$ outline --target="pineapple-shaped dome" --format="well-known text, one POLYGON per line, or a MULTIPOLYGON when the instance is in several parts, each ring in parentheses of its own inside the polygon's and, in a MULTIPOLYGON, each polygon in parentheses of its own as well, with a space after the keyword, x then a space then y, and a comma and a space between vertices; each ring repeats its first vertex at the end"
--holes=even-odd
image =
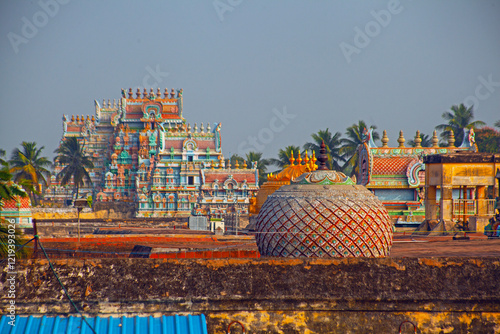
POLYGON ((267 198, 258 215, 256 227, 257 232, 256 239, 261 256, 298 257, 383 257, 388 255, 392 244, 392 232, 390 219, 386 209, 374 194, 361 185, 357 185, 345 174, 327 169, 325 147, 322 143, 319 159, 320 166, 316 171, 306 172, 287 185, 283 186, 267 198))

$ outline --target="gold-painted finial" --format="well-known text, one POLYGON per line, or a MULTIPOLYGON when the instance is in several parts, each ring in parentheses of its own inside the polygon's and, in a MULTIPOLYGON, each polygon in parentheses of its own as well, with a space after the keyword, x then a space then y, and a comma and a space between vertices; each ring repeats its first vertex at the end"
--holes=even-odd
POLYGON ((289 158, 290 165, 294 165, 294 163, 295 159, 293 154, 293 150, 291 151, 290 160, 289 158))
POLYGON ((307 149, 305 152, 305 156, 304 160, 305 164, 305 171, 307 172, 311 172, 310 159, 309 160, 307 149))
POLYGON ((298 156, 296 160, 297 161, 297 165, 301 165, 302 160, 300 150, 298 150, 298 156))
POLYGON ((312 171, 318 170, 316 169, 318 168, 316 164, 317 159, 315 153, 315 151, 313 151, 313 154, 311 160, 311 167, 312 171))

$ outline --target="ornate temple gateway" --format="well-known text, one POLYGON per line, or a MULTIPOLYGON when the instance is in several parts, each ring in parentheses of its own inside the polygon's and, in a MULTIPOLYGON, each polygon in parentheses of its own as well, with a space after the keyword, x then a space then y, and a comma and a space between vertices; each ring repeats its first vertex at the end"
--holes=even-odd
MULTIPOLYGON (((403 217, 407 221, 420 216, 421 221, 425 214, 424 202, 425 188, 425 165, 422 158, 430 154, 447 154, 462 151, 478 151, 474 139, 474 132, 472 128, 464 133, 464 139, 460 147, 455 147, 455 139, 452 131, 446 148, 438 146, 438 138, 435 130, 432 139, 432 147, 422 147, 420 134, 418 130, 414 139, 415 147, 405 147, 405 139, 401 130, 398 139, 398 147, 388 147, 389 139, 385 130, 383 131, 382 146, 378 148, 372 138, 371 131, 365 130, 363 134, 363 143, 358 147, 359 159, 359 172, 357 176, 357 183, 365 186, 380 199, 392 217, 403 217)), ((460 189, 456 188, 454 192, 454 197, 458 198, 460 189)))
MULTIPOLYGON (((132 89, 122 91, 122 96, 119 101, 96 103, 95 115, 90 118, 82 116, 63 117, 63 137, 79 137, 85 145, 86 151, 93 159, 95 167, 90 173, 93 182, 81 193, 91 193, 96 201, 124 201, 137 203, 136 216, 141 217, 155 217, 197 214, 224 214, 229 206, 233 211, 245 214, 248 210, 249 199, 258 188, 258 169, 236 166, 235 170, 224 161, 221 145, 221 123, 214 125, 213 130, 208 123, 191 126, 183 117, 183 108, 182 89, 177 91, 165 89, 163 96, 159 88, 157 92, 138 89, 134 97, 132 89)), ((59 185, 54 175, 47 197, 54 200, 61 200, 72 197, 67 188, 59 185)), ((56 174, 64 166, 56 166, 56 174)))

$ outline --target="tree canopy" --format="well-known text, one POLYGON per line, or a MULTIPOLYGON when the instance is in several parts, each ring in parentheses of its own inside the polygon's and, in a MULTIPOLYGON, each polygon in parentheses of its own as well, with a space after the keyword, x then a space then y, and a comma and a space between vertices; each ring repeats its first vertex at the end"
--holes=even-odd
POLYGON ((69 137, 64 139, 60 146, 54 152, 58 154, 54 162, 61 164, 63 168, 56 177, 60 181, 62 185, 68 185, 72 180, 75 188, 76 197, 78 198, 79 192, 79 188, 85 184, 84 181, 86 180, 91 184, 91 179, 87 169, 93 168, 94 166, 92 161, 86 154, 84 144, 81 146, 79 140, 75 137, 69 137))
POLYGON ((485 125, 485 123, 479 120, 473 121, 474 117, 474 113, 473 106, 467 108, 463 103, 459 105, 453 105, 450 109, 450 111, 443 112, 442 117, 447 123, 440 124, 436 126, 436 130, 442 131, 440 135, 443 142, 446 142, 450 134, 450 131, 453 131, 455 137, 455 141, 456 145, 460 145, 462 143, 464 134, 464 129, 469 129, 472 127, 477 128, 477 127, 485 125))
POLYGON ((32 188, 27 190, 34 205, 38 205, 38 200, 37 196, 40 194, 41 188, 41 184, 47 186, 47 182, 46 178, 50 173, 49 169, 52 165, 51 163, 47 158, 42 156, 42 153, 44 146, 37 148, 35 142, 22 142, 21 149, 17 148, 13 150, 9 163, 10 167, 10 172, 13 176, 14 182, 31 182, 32 188))

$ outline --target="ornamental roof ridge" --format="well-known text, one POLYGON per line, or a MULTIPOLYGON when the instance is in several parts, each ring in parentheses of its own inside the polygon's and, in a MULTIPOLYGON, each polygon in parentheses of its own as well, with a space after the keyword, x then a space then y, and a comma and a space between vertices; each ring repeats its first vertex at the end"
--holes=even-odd
POLYGON ((141 94, 141 88, 137 88, 137 90, 135 93, 135 98, 132 88, 128 88, 128 92, 122 88, 121 91, 121 97, 128 100, 144 100, 142 101, 151 100, 167 100, 180 99, 182 98, 183 88, 175 90, 174 88, 171 88, 170 94, 167 87, 164 91, 162 96, 161 89, 157 87, 156 94, 151 86, 149 93, 146 87, 141 94))

